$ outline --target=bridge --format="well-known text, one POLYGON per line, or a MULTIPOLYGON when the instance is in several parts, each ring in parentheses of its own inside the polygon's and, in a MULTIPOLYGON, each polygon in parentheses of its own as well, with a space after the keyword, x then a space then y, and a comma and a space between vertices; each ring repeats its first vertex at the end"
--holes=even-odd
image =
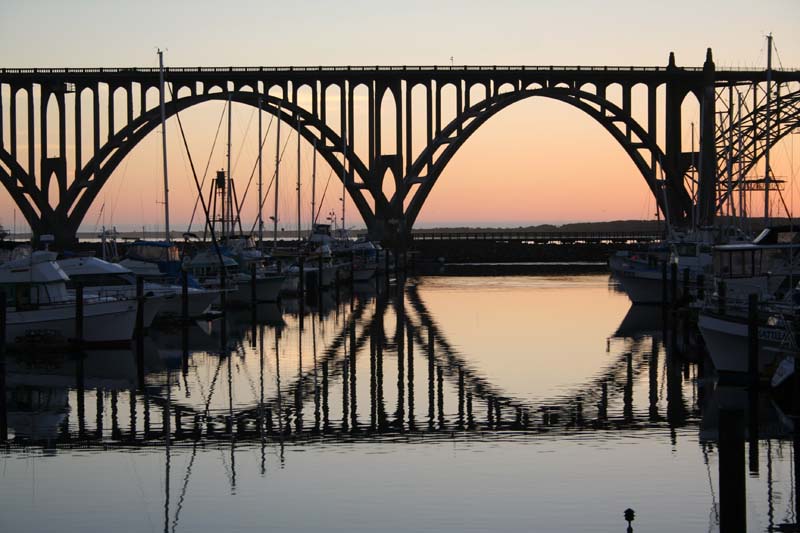
MULTIPOLYGON (((404 242, 427 198, 449 161, 479 127, 500 111, 529 97, 544 97, 574 106, 602 125, 630 156, 662 210, 678 226, 694 216, 709 224, 736 186, 745 187, 745 177, 767 150, 800 124, 800 70, 716 69, 710 48, 701 67, 679 67, 671 53, 667 66, 641 67, 609 66, 382 66, 166 68, 166 117, 171 117, 202 102, 226 100, 258 107, 299 131, 342 181, 373 239, 404 242), (681 130, 685 118, 701 124, 699 149, 687 151, 681 130), (700 116, 682 117, 682 104, 689 95, 699 102, 700 116), (647 110, 647 121, 637 121, 631 110, 643 103, 647 110), (637 86, 646 88, 645 102, 633 101, 637 86), (618 99, 609 95, 621 87, 618 99), (414 125, 420 115, 424 124, 414 125)), ((125 157, 161 122, 159 104, 160 70, 152 68, 0 68, 0 179, 37 236, 51 232, 62 246, 69 244, 103 186, 125 157)))

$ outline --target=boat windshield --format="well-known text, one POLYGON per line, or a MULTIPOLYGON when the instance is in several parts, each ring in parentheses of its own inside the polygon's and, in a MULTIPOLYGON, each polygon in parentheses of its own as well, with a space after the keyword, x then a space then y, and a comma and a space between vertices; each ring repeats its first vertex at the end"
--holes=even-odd
POLYGON ((99 273, 95 274, 74 274, 70 275, 70 279, 67 283, 67 288, 74 289, 78 283, 85 287, 129 286, 135 284, 135 281, 130 274, 120 274, 99 273))
POLYGON ((780 248, 751 248, 749 249, 715 250, 713 259, 715 276, 727 278, 753 277, 767 275, 778 259, 786 258, 787 250, 780 248))

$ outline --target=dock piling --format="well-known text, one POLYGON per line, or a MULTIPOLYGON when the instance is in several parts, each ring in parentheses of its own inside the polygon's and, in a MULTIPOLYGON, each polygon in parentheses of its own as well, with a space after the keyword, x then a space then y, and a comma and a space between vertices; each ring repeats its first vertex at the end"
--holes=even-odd
POLYGON ((76 299, 75 306, 75 341, 79 347, 82 346, 84 338, 84 309, 83 286, 79 283, 77 283, 75 289, 75 295, 76 299))

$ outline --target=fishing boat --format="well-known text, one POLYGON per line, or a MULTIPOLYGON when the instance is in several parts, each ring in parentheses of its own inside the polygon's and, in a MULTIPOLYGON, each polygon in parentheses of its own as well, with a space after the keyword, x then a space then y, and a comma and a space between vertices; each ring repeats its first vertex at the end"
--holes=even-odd
POLYGON ((776 355, 791 339, 792 316, 796 315, 800 300, 800 290, 794 270, 795 257, 800 251, 800 234, 790 228, 767 228, 750 244, 721 245, 714 248, 713 254, 714 276, 716 287, 699 312, 698 325, 712 361, 719 372, 746 372, 748 368, 748 300, 751 295, 756 295, 760 303, 758 326, 759 350, 759 369, 763 371, 776 363, 776 355))
MULTIPOLYGON (((76 338, 79 333, 76 329, 76 298, 69 294, 67 287, 69 278, 56 262, 57 253, 48 251, 35 251, 27 258, 8 262, 0 266, 0 286, 5 291, 7 311, 6 338, 9 344, 22 344, 38 341, 45 343, 60 344, 76 338)), ((83 342, 93 344, 127 343, 132 338, 136 319, 136 301, 91 295, 84 295, 83 306, 83 342)))

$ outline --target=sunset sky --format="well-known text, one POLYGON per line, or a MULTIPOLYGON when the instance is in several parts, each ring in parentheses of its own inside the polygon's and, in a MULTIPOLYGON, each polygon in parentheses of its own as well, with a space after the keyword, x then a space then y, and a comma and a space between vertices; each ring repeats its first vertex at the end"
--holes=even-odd
MULTIPOLYGON (((800 14, 797 0, 674 2, 610 1, 531 2, 527 1, 406 1, 209 2, 25 1, 5 0, 0 21, 0 67, 157 66, 156 48, 164 48, 166 66, 355 65, 422 65, 455 64, 564 65, 666 65, 669 52, 674 51, 679 65, 701 66, 707 47, 712 47, 717 68, 766 66, 765 34, 773 32, 777 49, 776 67, 800 68, 800 41, 796 35, 800 14)), ((417 226, 466 225, 514 226, 534 223, 654 218, 655 205, 634 163, 601 126, 571 106, 543 99, 529 99, 508 108, 480 128, 449 164, 422 211, 417 226)), ((86 217, 82 231, 93 231, 102 223, 123 229, 163 227, 160 136, 155 131, 122 163, 86 217)), ((225 123, 213 154, 211 147, 224 104, 212 101, 182 113, 195 165, 201 173, 209 163, 209 174, 225 165, 225 123)), ((174 119, 168 122, 172 229, 186 230, 196 193, 174 119)), ((233 106, 233 175, 242 194, 255 163, 257 151, 257 118, 251 107, 233 106)), ((291 128, 281 127, 282 143, 289 143, 281 168, 280 225, 288 229, 295 226, 296 145, 291 128)), ((800 135, 791 135, 773 151, 773 173, 789 181, 785 195, 790 207, 800 200, 800 191, 794 182, 800 168, 800 135)), ((309 220, 311 147, 303 143, 301 159, 304 226, 309 220)), ((341 183, 333 176, 321 212, 340 211, 341 183)), ((4 189, 0 195, 0 223, 10 229, 14 215, 13 203, 4 189)), ((274 123, 265 146, 264 172, 268 182, 275 164, 274 123)), ((252 189, 244 209, 245 220, 253 221, 256 200, 252 189)), ((330 171, 320 160, 317 194, 321 195, 330 171)), ((364 227, 354 208, 348 204, 348 226, 364 227)), ((17 231, 24 227, 20 212, 16 214, 17 231)), ((264 129, 271 118, 264 114, 264 129)))

